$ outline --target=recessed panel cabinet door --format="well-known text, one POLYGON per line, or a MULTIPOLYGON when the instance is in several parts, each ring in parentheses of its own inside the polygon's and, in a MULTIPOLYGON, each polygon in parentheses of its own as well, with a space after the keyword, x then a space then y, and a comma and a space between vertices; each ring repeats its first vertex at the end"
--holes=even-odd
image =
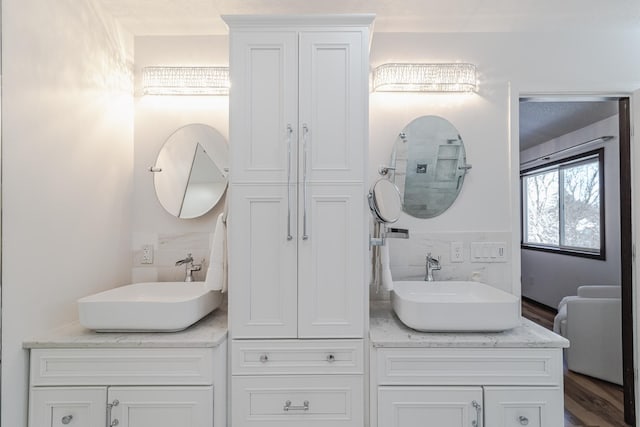
POLYGON ((231 182, 286 182, 289 172, 294 176, 289 177, 295 182, 298 97, 298 34, 294 31, 278 31, 276 32, 245 32, 234 34, 231 43, 230 65, 232 69, 232 88, 233 94, 230 98, 230 172, 231 182))
MULTIPOLYGON (((383 427, 482 427, 482 408, 483 396, 481 387, 379 387, 378 398, 378 426, 383 427)), ((496 427, 490 423, 486 426, 496 427)))
POLYGON ((362 220, 365 216, 364 187, 360 185, 335 184, 331 185, 312 184, 300 189, 299 232, 302 237, 298 243, 299 252, 298 297, 299 311, 298 316, 299 338, 361 338, 363 334, 365 273, 365 255, 367 251, 366 231, 362 220))
POLYGON ((311 181, 325 181, 362 182, 366 163, 368 124, 368 73, 363 55, 363 33, 358 31, 350 32, 304 32, 300 34, 300 81, 299 144, 304 154, 300 156, 300 182, 305 172, 311 181))
POLYGON ((294 187, 285 185, 233 185, 230 189, 232 212, 229 216, 229 277, 230 331, 232 338, 297 338, 297 243, 296 220, 296 196, 294 187))
POLYGON ((485 387, 486 425, 493 427, 518 427, 522 426, 537 427, 555 426, 563 418, 564 409, 563 404, 563 392, 561 387, 485 387))
POLYGON ((106 402, 107 394, 106 387, 35 387, 31 389, 29 427, 104 427, 106 418, 106 402))
POLYGON ((187 387, 109 387, 108 402, 112 405, 110 417, 112 426, 125 427, 207 427, 213 425, 213 386, 187 387))

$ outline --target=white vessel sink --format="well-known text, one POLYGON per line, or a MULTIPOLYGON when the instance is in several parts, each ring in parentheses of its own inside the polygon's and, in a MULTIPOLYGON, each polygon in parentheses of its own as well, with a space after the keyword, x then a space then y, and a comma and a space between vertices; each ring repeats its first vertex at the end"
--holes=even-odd
POLYGON ((80 324, 87 328, 102 332, 128 331, 133 332, 153 331, 158 332, 169 332, 178 331, 186 328, 208 314, 220 305, 222 298, 221 292, 205 289, 204 282, 149 282, 123 286, 82 298, 78 300, 79 318, 80 324))
POLYGON ((393 309, 400 320, 410 328, 421 331, 442 332, 478 332, 483 331, 490 332, 501 331, 513 328, 520 324, 519 305, 519 299, 515 296, 485 284, 476 282, 464 281, 396 281, 391 296, 393 309))

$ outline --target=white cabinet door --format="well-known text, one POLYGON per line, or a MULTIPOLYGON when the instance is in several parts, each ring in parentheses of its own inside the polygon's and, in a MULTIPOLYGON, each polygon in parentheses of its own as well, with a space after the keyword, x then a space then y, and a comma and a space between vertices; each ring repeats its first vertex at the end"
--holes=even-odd
POLYGON ((348 32, 326 32, 301 32, 300 37, 300 64, 299 127, 301 149, 304 154, 300 156, 300 182, 304 179, 305 164, 308 177, 311 181, 324 181, 363 182, 367 155, 368 87, 367 53, 363 47, 363 33, 358 31, 348 32))
POLYGON ((112 405, 110 417, 112 425, 123 427, 213 427, 213 386, 185 387, 164 387, 110 387, 108 394, 108 402, 112 405))
POLYGON ((496 427, 518 427, 522 426, 537 427, 557 426, 562 425, 564 408, 563 403, 563 393, 561 387, 484 387, 485 409, 485 421, 487 426, 496 427))
POLYGON ((107 387, 31 387, 29 427, 105 427, 107 387))
POLYGON ((331 185, 309 184, 307 188, 307 200, 303 200, 299 220, 300 234, 308 236, 299 240, 298 249, 299 254, 298 295, 299 312, 298 333, 300 338, 327 338, 331 337, 352 338, 361 338, 363 334, 364 305, 366 237, 363 219, 365 215, 364 189, 362 185, 331 185))
POLYGON ((284 185, 232 185, 230 189, 231 204, 228 241, 229 247, 229 273, 230 333, 233 338, 297 338, 297 243, 296 220, 296 192, 284 185))
POLYGON ((232 94, 230 98, 230 178, 232 183, 243 182, 286 182, 289 169, 289 141, 291 141, 291 166, 292 178, 295 183, 297 130, 298 116, 298 35, 296 31, 276 31, 272 32, 235 32, 231 39, 230 59, 232 94))
MULTIPOLYGON (((481 387, 378 387, 378 426, 385 427, 482 427, 482 408, 483 396, 481 387)), ((494 427, 492 423, 487 423, 488 426, 494 427)))

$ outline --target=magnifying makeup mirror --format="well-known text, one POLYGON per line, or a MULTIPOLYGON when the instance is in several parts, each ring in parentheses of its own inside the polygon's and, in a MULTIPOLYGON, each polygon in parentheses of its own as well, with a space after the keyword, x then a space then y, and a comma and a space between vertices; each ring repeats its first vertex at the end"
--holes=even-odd
POLYGON ((368 197, 369 206, 373 216, 378 222, 387 224, 396 222, 399 218, 402 211, 402 203, 400 193, 397 187, 390 181, 384 178, 380 178, 372 186, 369 192, 368 197))

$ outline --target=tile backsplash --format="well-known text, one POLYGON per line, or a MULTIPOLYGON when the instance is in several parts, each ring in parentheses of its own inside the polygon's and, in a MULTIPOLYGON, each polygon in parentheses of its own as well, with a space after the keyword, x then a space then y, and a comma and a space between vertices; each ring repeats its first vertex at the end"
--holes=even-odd
MULTIPOLYGON (((510 232, 450 232, 426 233, 410 232, 410 239, 387 239, 390 255, 390 268, 394 280, 425 280, 425 262, 426 256, 429 252, 435 258, 440 257, 441 269, 433 272, 435 280, 471 280, 486 283, 511 293, 512 248, 510 244, 512 236, 510 232), (503 242, 505 247, 504 260, 498 261, 472 260, 472 243, 490 243, 503 242), (451 245, 454 241, 462 244, 463 262, 452 262, 451 255, 451 245)), ((377 289, 372 286, 370 290, 371 299, 388 299, 390 294, 382 289, 377 289)))
POLYGON ((156 281, 183 281, 185 277, 185 265, 175 266, 176 261, 183 259, 191 252, 196 264, 202 263, 201 270, 193 273, 194 280, 203 282, 208 267, 213 233, 199 232, 185 232, 183 233, 133 233, 132 246, 133 265, 132 274, 132 283, 156 281), (142 250, 144 245, 153 245, 153 264, 142 264, 142 250))

